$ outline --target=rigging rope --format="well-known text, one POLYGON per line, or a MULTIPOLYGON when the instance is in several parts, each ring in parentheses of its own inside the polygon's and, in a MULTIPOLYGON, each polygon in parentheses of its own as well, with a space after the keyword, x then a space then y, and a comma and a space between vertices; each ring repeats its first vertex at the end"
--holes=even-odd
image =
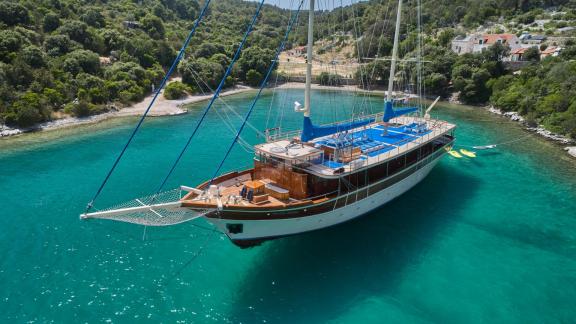
POLYGON ((86 208, 87 213, 92 207, 95 201, 98 197, 129 146, 156 100, 162 90, 183 56, 185 51, 196 31, 196 30, 206 13, 211 0, 206 0, 206 2, 187 37, 177 56, 174 60, 169 70, 164 77, 160 85, 156 91, 150 103, 141 117, 122 150, 118 156, 92 199, 88 204, 86 208))
POLYGON ((252 102, 250 107, 245 117, 241 126, 240 126, 236 135, 229 147, 224 157, 219 164, 213 176, 210 181, 210 184, 220 171, 224 163, 238 139, 248 120, 255 107, 256 103, 259 99, 262 92, 265 87, 272 72, 278 61, 278 57, 283 50, 286 44, 289 35, 291 30, 294 23, 298 18, 301 9, 304 2, 304 0, 300 0, 300 3, 297 9, 295 14, 289 24, 281 44, 280 45, 275 54, 274 59, 265 76, 261 83, 259 90, 252 102))
POLYGON ((256 22, 262 8, 265 0, 261 0, 249 26, 245 33, 243 38, 238 47, 233 58, 230 63, 207 107, 204 110, 194 129, 183 148, 174 162, 170 170, 157 190, 158 194, 162 189, 180 161, 205 118, 224 86, 226 80, 239 57, 248 37, 250 34, 256 22))

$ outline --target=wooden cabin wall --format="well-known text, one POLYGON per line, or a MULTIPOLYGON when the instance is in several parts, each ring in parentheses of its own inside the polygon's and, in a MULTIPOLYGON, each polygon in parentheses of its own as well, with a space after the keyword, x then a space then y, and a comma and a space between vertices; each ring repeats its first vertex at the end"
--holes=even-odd
POLYGON ((269 179, 279 186, 290 191, 290 197, 297 199, 304 199, 308 197, 307 182, 308 175, 292 171, 292 169, 280 164, 274 166, 258 161, 254 161, 255 168, 254 169, 254 179, 269 179))

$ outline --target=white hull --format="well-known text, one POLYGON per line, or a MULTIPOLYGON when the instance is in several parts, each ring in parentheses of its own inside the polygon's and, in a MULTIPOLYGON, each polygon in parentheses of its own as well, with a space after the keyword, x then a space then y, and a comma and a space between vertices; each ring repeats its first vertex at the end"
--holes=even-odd
POLYGON ((248 241, 292 235, 324 228, 348 221, 365 214, 387 203, 412 188, 428 175, 444 154, 442 154, 434 160, 404 179, 368 197, 332 211, 314 215, 296 218, 263 220, 230 220, 214 218, 206 218, 230 237, 230 239, 236 242, 241 241, 248 241), (229 233, 226 228, 227 223, 243 223, 243 232, 237 234, 229 233))

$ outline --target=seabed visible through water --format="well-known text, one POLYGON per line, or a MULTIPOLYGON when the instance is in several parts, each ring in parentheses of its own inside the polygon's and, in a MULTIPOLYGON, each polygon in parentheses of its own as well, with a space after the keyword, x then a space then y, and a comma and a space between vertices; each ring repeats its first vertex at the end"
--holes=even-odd
MULTIPOLYGON (((476 158, 446 156, 422 183, 398 199, 361 219, 328 229, 274 241, 252 249, 240 250, 202 221, 170 227, 147 229, 146 240, 142 241, 142 226, 102 221, 83 222, 78 219, 134 125, 133 117, 0 141, 0 254, 0 322, 158 322, 329 323, 433 322, 448 323, 501 322, 572 322, 576 315, 576 165, 559 147, 534 137, 494 150, 478 151, 476 158)), ((188 115, 147 120, 96 206, 100 207, 150 193, 157 186, 187 138, 198 116, 198 110, 193 107, 188 115)), ((167 186, 194 185, 211 173, 233 135, 216 115, 212 113, 167 186)), ((456 145, 483 145, 503 142, 526 135, 518 126, 472 107, 436 106, 438 117, 458 124, 456 145)), ((292 103, 303 95, 297 90, 279 90, 262 98, 250 122, 258 127, 275 124, 283 114, 285 129, 299 127, 301 117, 293 111, 292 103), (283 113, 275 111, 275 106, 283 107, 283 113), (272 114, 267 118, 272 99, 272 114)), ((339 117, 349 105, 381 109, 381 97, 356 97, 336 92, 315 91, 315 121, 321 123, 339 117)), ((238 147, 224 167, 231 169, 250 163, 250 154, 238 147)), ((226 98, 241 114, 247 109, 250 93, 226 98)), ((248 130, 244 138, 253 143, 263 140, 248 130)), ((228 113, 236 127, 241 122, 228 113)))

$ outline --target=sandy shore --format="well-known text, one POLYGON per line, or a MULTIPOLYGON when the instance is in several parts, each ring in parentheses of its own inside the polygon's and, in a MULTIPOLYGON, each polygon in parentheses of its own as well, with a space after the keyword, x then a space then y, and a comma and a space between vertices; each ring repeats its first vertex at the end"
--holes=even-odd
MULTIPOLYGON (((123 108, 117 111, 113 111, 97 115, 86 117, 68 117, 39 124, 33 128, 23 129, 4 127, 0 126, 0 137, 5 137, 17 135, 28 132, 52 130, 86 124, 90 124, 117 117, 140 116, 143 114, 153 98, 153 93, 145 98, 142 102, 123 108)), ((183 106, 190 104, 209 100, 213 94, 189 96, 185 98, 177 100, 169 100, 165 99, 162 93, 156 100, 147 116, 154 117, 179 115, 187 113, 183 106)), ((231 89, 222 91, 219 97, 223 97, 253 90, 253 88, 239 85, 231 89)))

